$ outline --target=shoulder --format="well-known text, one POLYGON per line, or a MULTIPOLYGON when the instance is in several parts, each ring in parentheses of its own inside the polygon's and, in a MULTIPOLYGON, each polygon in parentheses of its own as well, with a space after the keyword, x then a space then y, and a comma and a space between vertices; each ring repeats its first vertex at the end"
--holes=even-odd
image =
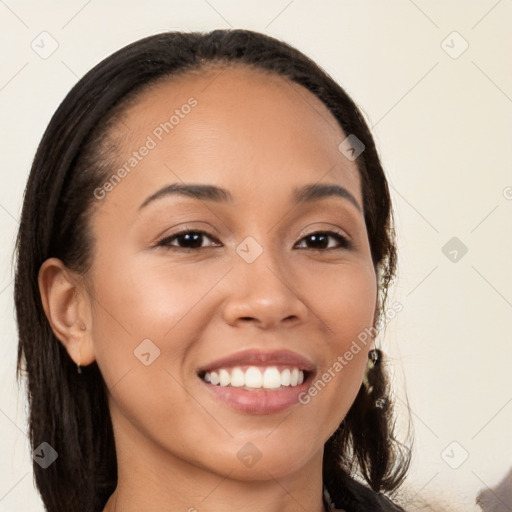
POLYGON ((336 509, 341 512, 367 512, 371 510, 373 512, 405 512, 405 510, 395 503, 389 498, 383 494, 375 492, 367 486, 352 477, 345 475, 342 481, 331 492, 336 509))
POLYGON ((437 491, 431 494, 423 492, 419 494, 417 490, 405 483, 388 496, 374 491, 365 484, 346 474, 338 485, 330 491, 336 508, 331 512, 453 512, 483 511, 476 505, 472 508, 458 504, 456 497, 437 491))

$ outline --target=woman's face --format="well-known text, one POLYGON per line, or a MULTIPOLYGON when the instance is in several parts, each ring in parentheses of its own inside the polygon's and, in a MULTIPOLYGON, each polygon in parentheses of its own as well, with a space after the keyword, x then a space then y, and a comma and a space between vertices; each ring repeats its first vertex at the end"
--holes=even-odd
POLYGON ((347 159, 337 147, 347 137, 324 105, 306 89, 275 76, 244 69, 217 69, 182 76, 144 93, 128 111, 114 134, 120 146, 110 180, 94 192, 97 208, 90 223, 95 239, 93 266, 87 277, 91 286, 90 348, 106 382, 119 457, 136 462, 175 461, 183 469, 193 467, 246 480, 284 476, 321 460, 324 444, 345 417, 360 387, 372 340, 360 338, 373 324, 377 295, 376 277, 365 226, 360 178, 355 162, 347 159), (296 194, 303 186, 337 185, 342 193, 297 200, 296 194), (190 194, 171 192, 170 185, 195 185, 223 188, 226 192, 190 194), (294 386, 299 371, 306 370, 304 383, 294 386), (211 369, 209 384, 202 374, 211 369), (266 388, 255 389, 261 379, 266 388))

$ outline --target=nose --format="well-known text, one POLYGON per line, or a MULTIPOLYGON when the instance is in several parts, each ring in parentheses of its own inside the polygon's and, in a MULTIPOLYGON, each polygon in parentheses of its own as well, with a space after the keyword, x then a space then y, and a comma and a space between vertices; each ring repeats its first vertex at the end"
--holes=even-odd
POLYGON ((230 284, 226 292, 227 297, 223 305, 223 315, 226 322, 230 325, 235 326, 250 322, 262 329, 267 329, 286 326, 294 326, 307 321, 310 312, 303 299, 304 290, 300 290, 300 283, 292 274, 289 267, 287 271, 282 270, 285 262, 280 263, 270 250, 264 250, 256 260, 250 263, 237 255, 235 257, 235 267, 231 273, 230 284))

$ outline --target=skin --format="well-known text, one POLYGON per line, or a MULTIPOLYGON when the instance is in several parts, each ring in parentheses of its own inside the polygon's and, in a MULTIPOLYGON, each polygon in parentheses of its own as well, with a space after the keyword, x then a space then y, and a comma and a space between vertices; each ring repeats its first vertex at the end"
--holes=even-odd
POLYGON ((362 193, 358 168, 337 149, 346 136, 322 102, 304 88, 275 76, 239 67, 210 69, 176 78, 145 92, 129 109, 113 135, 119 146, 117 160, 120 167, 147 139, 154 129, 192 96, 199 102, 118 185, 97 203, 90 225, 95 239, 93 265, 86 276, 75 275, 54 257, 41 266, 39 281, 44 308, 53 329, 73 360, 85 366, 96 360, 107 384, 118 459, 119 481, 104 511, 287 511, 322 511, 322 448, 348 411, 362 383, 370 342, 306 405, 296 404, 282 412, 263 416, 238 412, 206 393, 195 369, 245 348, 290 349, 312 360, 321 376, 367 327, 373 326, 377 297, 377 281, 362 210, 362 193), (235 198, 232 204, 175 196, 163 197, 138 210, 143 201, 163 186, 178 182, 214 184, 228 189, 235 198), (294 206, 290 194, 292 187, 320 182, 341 184, 355 197, 361 211, 345 198, 331 197, 294 206), (173 240, 174 248, 154 247, 160 240, 186 228, 206 231, 201 249, 187 249, 183 237, 173 240), (308 234, 336 230, 352 242, 352 248, 342 248, 336 238, 327 238, 324 248, 316 249, 308 234), (133 353, 143 339, 151 339, 161 354, 147 367, 133 353), (264 250, 250 265, 235 250, 250 235, 264 250), (253 467, 245 467, 236 454, 249 441, 261 452, 261 459, 253 467))

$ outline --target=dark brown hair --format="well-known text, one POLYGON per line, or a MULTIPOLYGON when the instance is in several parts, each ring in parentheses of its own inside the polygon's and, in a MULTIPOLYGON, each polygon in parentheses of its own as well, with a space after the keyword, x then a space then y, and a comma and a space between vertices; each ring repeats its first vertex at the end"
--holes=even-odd
MULTIPOLYGON (((388 290, 395 273, 396 254, 389 189, 371 133, 359 109, 342 88, 320 67, 298 50, 279 40, 257 32, 239 29, 192 33, 170 32, 151 36, 130 44, 103 60, 85 75, 66 96, 51 120, 37 150, 26 187, 16 248, 15 303, 19 336, 17 379, 24 373, 28 380, 29 433, 33 449, 45 441, 58 452, 58 459, 45 470, 34 462, 33 467, 37 486, 48 512, 100 512, 117 484, 116 452, 104 381, 96 363, 88 365, 79 376, 71 358, 54 334, 44 313, 37 282, 38 272, 43 262, 50 257, 60 258, 69 268, 81 273, 87 272, 93 260, 94 241, 88 225, 95 203, 93 192, 112 171, 111 140, 108 136, 116 122, 116 115, 145 88, 158 81, 210 65, 244 65, 282 76, 310 91, 326 105, 347 135, 354 134, 364 145, 364 151, 356 160, 361 177, 364 213, 373 261, 378 271, 380 306, 378 314, 382 318, 388 290)), ((401 510, 383 495, 396 490, 406 476, 410 460, 410 450, 396 440, 387 376, 381 364, 370 371, 371 387, 362 386, 348 414, 324 447, 323 478, 336 506, 351 510, 401 510)))

